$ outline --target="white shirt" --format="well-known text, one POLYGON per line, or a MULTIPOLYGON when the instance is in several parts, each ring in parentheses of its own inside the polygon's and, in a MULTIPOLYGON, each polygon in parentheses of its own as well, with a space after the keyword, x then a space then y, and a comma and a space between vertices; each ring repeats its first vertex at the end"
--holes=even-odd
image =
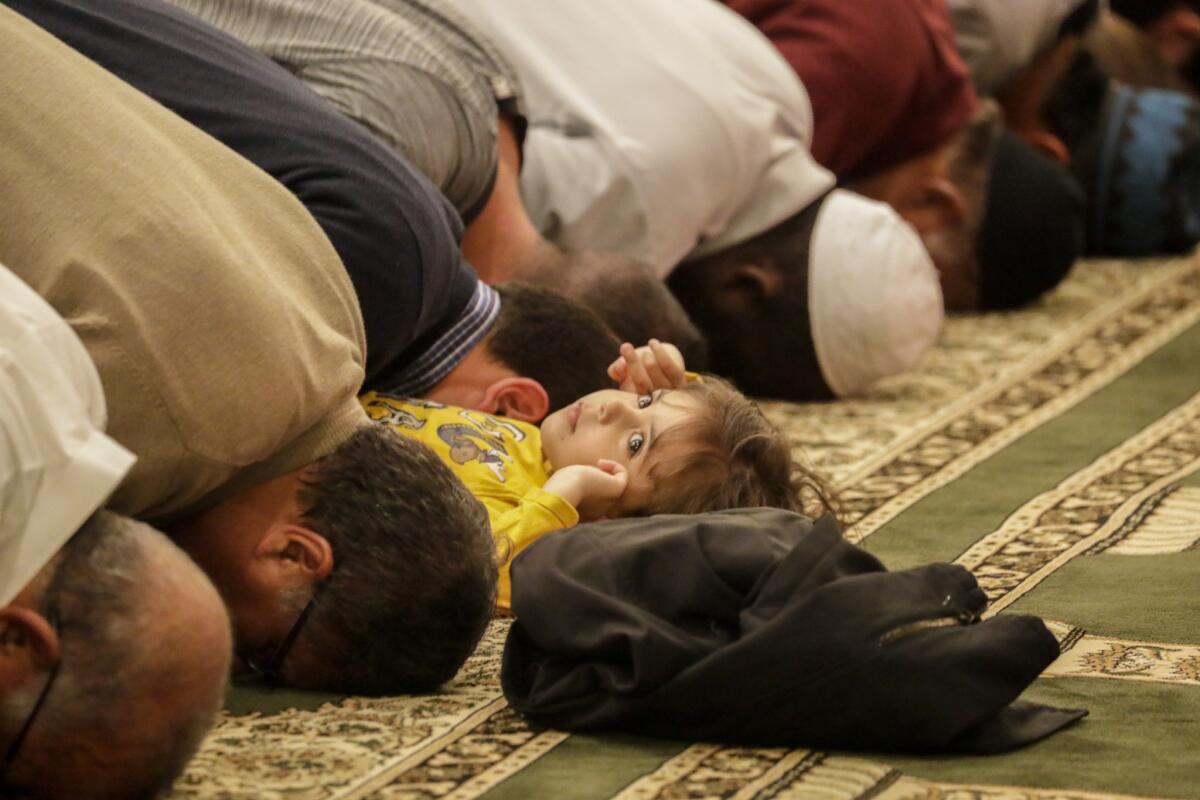
POLYGON ((755 236, 804 208, 834 185, 834 177, 811 158, 812 112, 808 96, 794 72, 765 37, 739 15, 709 0, 447 0, 486 33, 519 73, 530 123, 525 145, 520 189, 532 218, 546 236, 564 247, 614 250, 650 263, 665 277, 681 260, 719 250, 755 236))
POLYGON ((10 602, 113 491, 134 461, 134 456, 103 433, 106 417, 105 397, 96 368, 73 330, 45 301, 4 266, 0 264, 0 606, 10 602))
POLYGON ((993 94, 1053 44, 1065 19, 1084 4, 1087 0, 948 0, 958 48, 971 71, 974 84, 980 94, 993 94))

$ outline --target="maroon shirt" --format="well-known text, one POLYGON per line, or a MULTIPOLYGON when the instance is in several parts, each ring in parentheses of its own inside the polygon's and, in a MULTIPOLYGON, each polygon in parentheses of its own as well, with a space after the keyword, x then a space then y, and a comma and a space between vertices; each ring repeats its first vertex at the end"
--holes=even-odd
POLYGON ((722 0, 758 27, 774 44, 796 71, 812 99, 815 129, 812 151, 817 161, 835 173, 840 180, 871 175, 941 146, 967 123, 978 104, 965 63, 958 54, 945 0, 722 0))

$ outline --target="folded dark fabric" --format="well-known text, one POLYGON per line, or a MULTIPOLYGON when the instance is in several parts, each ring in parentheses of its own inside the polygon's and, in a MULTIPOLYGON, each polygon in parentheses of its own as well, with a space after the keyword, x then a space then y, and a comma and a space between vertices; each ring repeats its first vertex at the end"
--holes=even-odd
POLYGON ((775 509, 752 509, 691 516, 660 516, 583 525, 543 539, 518 556, 512 567, 514 621, 504 651, 501 683, 512 707, 537 722, 565 729, 616 729, 674 738, 753 744, 903 751, 999 752, 1038 740, 1086 714, 1014 700, 1059 653, 1056 640, 1035 616, 1006 615, 979 622, 987 599, 968 570, 946 563, 889 573, 873 555, 845 541, 831 516, 816 521, 775 509))

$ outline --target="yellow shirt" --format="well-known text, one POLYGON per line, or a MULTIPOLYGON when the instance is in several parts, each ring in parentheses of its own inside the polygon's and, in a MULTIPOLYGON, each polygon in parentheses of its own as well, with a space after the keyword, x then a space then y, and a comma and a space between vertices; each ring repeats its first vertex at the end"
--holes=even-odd
POLYGON ((563 499, 542 489, 553 469, 542 453, 540 431, 536 426, 459 407, 408 398, 398 398, 371 392, 359 398, 371 418, 430 447, 455 473, 488 510, 492 531, 503 566, 500 570, 497 607, 506 613, 511 610, 511 590, 509 566, 513 557, 536 539, 550 532, 577 524, 579 518, 577 510, 563 499))

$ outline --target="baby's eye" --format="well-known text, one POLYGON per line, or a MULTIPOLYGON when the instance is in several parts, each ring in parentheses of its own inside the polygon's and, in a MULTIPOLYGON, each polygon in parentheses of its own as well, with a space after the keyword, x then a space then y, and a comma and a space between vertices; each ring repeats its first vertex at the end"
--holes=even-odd
POLYGON ((634 433, 630 438, 628 443, 630 454, 635 455, 640 451, 644 444, 645 439, 643 435, 639 433, 634 433))
POLYGON ((646 395, 640 395, 637 400, 637 404, 639 409, 643 409, 647 407, 652 404, 653 400, 653 396, 648 394, 646 395))

